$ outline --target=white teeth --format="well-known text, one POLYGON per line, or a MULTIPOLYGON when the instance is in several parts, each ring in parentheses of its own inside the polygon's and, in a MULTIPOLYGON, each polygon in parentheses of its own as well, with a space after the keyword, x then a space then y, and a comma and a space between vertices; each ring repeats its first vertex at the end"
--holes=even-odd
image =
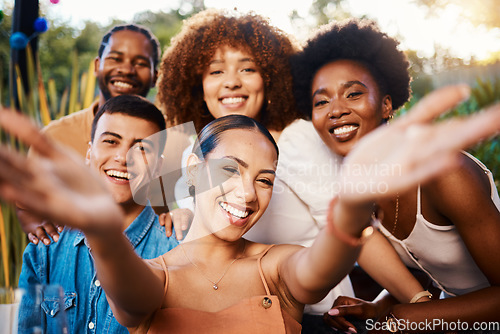
POLYGON ((123 179, 130 180, 131 176, 131 174, 127 172, 122 172, 114 170, 110 170, 106 171, 106 174, 111 177, 114 177, 123 179))
POLYGON ((249 212, 247 211, 242 211, 235 208, 231 206, 224 202, 220 202, 219 204, 221 208, 225 210, 227 212, 239 218, 245 218, 248 216, 249 212))
POLYGON ((355 130, 359 127, 357 126, 351 125, 347 125, 345 126, 339 127, 334 129, 333 132, 335 135, 339 135, 344 134, 355 130))
POLYGON ((116 81, 112 84, 115 86, 119 88, 127 89, 131 89, 133 86, 130 84, 125 82, 117 81, 116 81))
POLYGON ((245 98, 241 97, 230 97, 226 98, 223 98, 221 102, 223 103, 221 104, 232 104, 241 103, 245 101, 245 98))

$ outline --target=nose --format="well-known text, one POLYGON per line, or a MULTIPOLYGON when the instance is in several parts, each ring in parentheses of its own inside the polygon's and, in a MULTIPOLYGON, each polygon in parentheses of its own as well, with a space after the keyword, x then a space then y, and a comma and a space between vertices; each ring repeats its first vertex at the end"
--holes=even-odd
POLYGON ((225 88, 233 89, 240 88, 241 86, 241 80, 238 74, 234 71, 228 71, 225 76, 224 85, 225 88))
MULTIPOLYGON (((124 146, 117 149, 114 156, 114 160, 122 165, 126 165, 127 164, 127 160, 128 150, 128 148, 124 146)), ((133 160, 134 159, 128 159, 129 160, 131 160, 128 163, 130 164, 133 160)))
POLYGON ((345 103, 343 103, 341 99, 333 98, 330 101, 330 109, 328 113, 328 117, 331 119, 335 118, 339 118, 350 113, 349 108, 346 107, 345 103))
POLYGON ((117 73, 124 74, 135 73, 135 68, 133 64, 129 61, 122 61, 119 65, 117 71, 119 72, 117 73))
POLYGON ((238 181, 239 183, 235 190, 235 194, 237 198, 243 199, 245 203, 251 203, 257 200, 257 196, 255 186, 253 180, 245 180, 242 178, 238 181))

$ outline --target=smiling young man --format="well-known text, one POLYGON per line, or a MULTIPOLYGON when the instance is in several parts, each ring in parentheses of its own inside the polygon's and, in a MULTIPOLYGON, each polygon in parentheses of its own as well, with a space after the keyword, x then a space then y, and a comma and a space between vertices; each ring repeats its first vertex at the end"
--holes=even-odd
MULTIPOLYGON (((165 121, 161 112, 151 103, 142 97, 123 95, 108 100, 97 112, 91 130, 91 140, 88 145, 87 162, 91 169, 98 174, 125 214, 123 230, 138 255, 146 259, 154 258, 174 248, 178 243, 175 237, 166 238, 164 227, 159 225, 158 217, 149 205, 142 205, 140 196, 135 192, 147 188, 148 181, 154 176, 161 164, 161 156, 165 143, 165 121)), ((64 301, 69 333, 76 333, 85 330, 89 333, 128 333, 127 329, 118 324, 112 313, 95 271, 94 262, 83 233, 77 230, 65 228, 60 235, 59 241, 48 246, 28 244, 23 256, 23 265, 19 283, 20 288, 36 284, 61 284, 65 292, 64 301)), ((52 303, 46 303, 46 315, 47 333, 53 333, 56 320, 53 316, 59 311, 59 306, 52 303)), ((20 325, 30 315, 21 313, 20 318, 20 325)))

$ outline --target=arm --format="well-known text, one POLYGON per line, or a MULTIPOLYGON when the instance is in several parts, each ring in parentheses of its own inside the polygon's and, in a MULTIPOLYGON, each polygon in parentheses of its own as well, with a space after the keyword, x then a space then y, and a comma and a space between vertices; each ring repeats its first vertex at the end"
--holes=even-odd
POLYGON ((19 207, 16 207, 16 213, 19 220, 20 225, 23 231, 27 234, 28 238, 33 244, 37 245, 39 241, 42 241, 45 245, 49 245, 51 243, 51 239, 55 242, 57 242, 59 238, 59 233, 63 231, 63 227, 59 225, 55 225, 49 221, 45 221, 37 217, 31 213, 19 207))
POLYGON ((498 310, 500 306, 500 254, 498 243, 500 236, 500 214, 491 199, 491 188, 484 172, 476 163, 463 154, 460 158, 460 169, 455 170, 422 187, 422 194, 437 212, 455 225, 459 234, 476 263, 488 280, 491 286, 474 292, 451 298, 434 301, 415 307, 411 305, 399 305, 394 308, 394 314, 400 317, 417 320, 428 318, 431 313, 434 318, 443 319, 447 321, 457 321, 457 319, 471 323, 475 321, 489 321, 498 320, 498 310))
POLYGON ((37 158, 30 159, 6 147, 0 147, 0 197, 20 205, 38 216, 59 223, 63 222, 67 225, 84 232, 92 252, 99 278, 115 315, 122 324, 131 327, 139 323, 152 312, 160 307, 163 297, 163 288, 164 276, 163 271, 154 269, 139 258, 122 232, 124 214, 95 174, 86 166, 81 158, 51 141, 36 128, 29 120, 19 113, 2 110, 0 114, 0 122, 3 128, 27 144, 37 152, 37 158))
MULTIPOLYGON (((371 203, 377 199, 392 196, 415 185, 432 179, 447 169, 456 167, 460 149, 480 140, 486 135, 495 133, 500 125, 500 106, 495 106, 491 111, 465 120, 456 120, 431 124, 434 118, 463 99, 469 92, 462 86, 445 88, 427 96, 408 113, 396 121, 389 127, 380 127, 364 137, 344 160, 341 169, 343 178, 341 181, 344 186, 340 194, 339 206, 334 212, 334 225, 340 230, 354 238, 360 236, 362 230, 368 223, 371 212, 371 203), (395 165, 402 174, 396 176, 377 173, 378 167, 395 165), (366 173, 350 173, 356 168, 366 173), (374 188, 365 187, 370 184, 375 184, 374 188)), ((317 301, 349 271, 360 250, 359 247, 347 247, 326 228, 319 235, 312 247, 299 251, 280 263, 279 270, 283 283, 287 286, 294 298, 303 303, 309 303, 317 301)))
MULTIPOLYGON (((453 222, 470 252, 478 265, 490 282, 491 286, 471 293, 456 297, 426 302, 418 305, 410 304, 397 304, 391 305, 393 314, 402 321, 423 322, 427 321, 433 323, 433 319, 439 320, 432 329, 438 331, 447 329, 439 326, 443 322, 466 322, 470 325, 477 321, 498 321, 498 309, 500 305, 499 268, 495 264, 500 262, 497 239, 499 235, 500 224, 500 215, 490 196, 492 190, 489 181, 480 167, 474 162, 464 155, 461 159, 460 168, 438 178, 433 182, 422 187, 425 202, 430 206, 424 214, 433 215, 432 211, 436 210, 438 214, 453 222)), ((377 318, 383 315, 373 311, 376 307, 370 303, 344 298, 335 305, 350 305, 337 307, 334 312, 335 317, 330 323, 341 329, 346 329, 350 324, 337 315, 354 315, 362 318, 371 317, 375 313, 377 318)))
POLYGON ((388 241, 381 233, 377 231, 372 238, 370 238, 364 246, 358 259, 359 265, 378 283, 392 294, 398 300, 403 303, 409 302, 416 293, 424 290, 421 285, 410 272, 400 259, 398 255, 392 246, 388 241))

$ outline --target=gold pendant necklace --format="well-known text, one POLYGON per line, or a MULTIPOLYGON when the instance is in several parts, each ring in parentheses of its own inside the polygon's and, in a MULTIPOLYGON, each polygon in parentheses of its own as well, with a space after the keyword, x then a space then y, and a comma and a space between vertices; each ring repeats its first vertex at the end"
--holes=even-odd
POLYGON ((244 247, 242 253, 234 259, 232 261, 226 268, 220 278, 216 281, 215 282, 208 278, 198 266, 197 264, 192 261, 191 260, 186 253, 182 243, 180 243, 181 248, 187 260, 201 273, 203 277, 213 284, 213 286, 212 286, 214 290, 218 290, 218 285, 228 271, 232 264, 242 257, 241 256, 244 254, 246 247, 246 242, 244 242, 244 247))
POLYGON ((393 228, 391 233, 393 236, 396 229, 398 220, 399 208, 399 195, 398 193, 396 198, 395 215, 393 228))

